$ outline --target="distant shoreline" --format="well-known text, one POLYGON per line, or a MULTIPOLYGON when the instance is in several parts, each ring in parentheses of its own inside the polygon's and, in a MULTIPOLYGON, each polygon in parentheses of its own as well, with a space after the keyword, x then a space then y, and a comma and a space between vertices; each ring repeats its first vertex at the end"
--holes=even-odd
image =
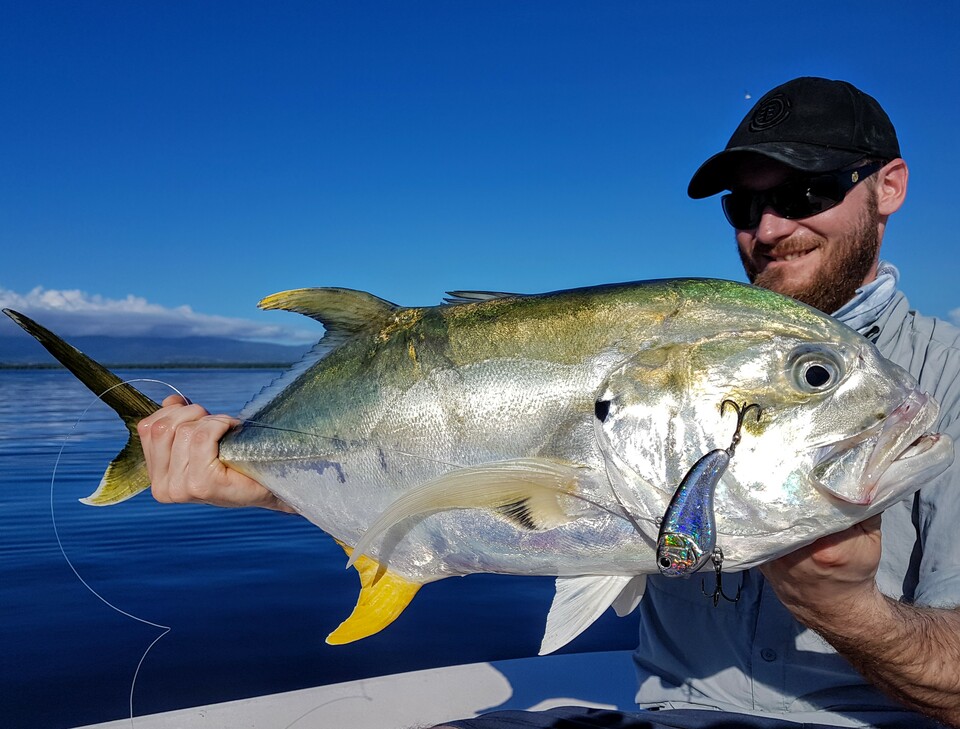
MULTIPOLYGON (((285 369, 290 367, 295 363, 271 363, 182 363, 134 364, 130 363, 104 364, 106 368, 113 370, 144 370, 148 369, 163 370, 183 369, 198 370, 212 369, 216 370, 239 369, 285 369)), ((63 366, 57 363, 36 363, 30 364, 0 363, 0 370, 67 370, 63 366)))

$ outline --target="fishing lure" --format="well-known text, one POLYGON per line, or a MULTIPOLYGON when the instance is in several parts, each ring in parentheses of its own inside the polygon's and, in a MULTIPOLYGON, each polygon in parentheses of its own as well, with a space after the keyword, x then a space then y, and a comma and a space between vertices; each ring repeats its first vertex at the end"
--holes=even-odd
POLYGON ((712 560, 715 568, 717 584, 712 596, 716 605, 723 594, 720 579, 723 557, 722 551, 716 544, 716 524, 714 510, 714 497, 716 486, 727 468, 741 438, 741 430, 746 415, 752 410, 756 411, 757 423, 760 419, 761 410, 758 404, 741 405, 725 399, 721 404, 721 416, 730 405, 737 414, 737 425, 729 447, 710 451, 699 459, 690 469, 677 489, 662 519, 658 538, 657 565, 662 575, 670 577, 687 577, 712 560))

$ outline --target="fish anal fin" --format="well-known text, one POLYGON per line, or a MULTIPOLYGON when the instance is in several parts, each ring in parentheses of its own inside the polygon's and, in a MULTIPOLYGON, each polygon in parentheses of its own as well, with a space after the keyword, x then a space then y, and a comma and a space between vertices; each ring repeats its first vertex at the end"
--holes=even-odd
POLYGON ((575 638, 599 618, 604 611, 616 602, 618 597, 635 577, 630 575, 586 575, 580 576, 558 577, 556 581, 556 592, 547 619, 546 627, 539 655, 551 653, 561 648, 575 638))
MULTIPOLYGON (((340 645, 356 641, 374 634, 391 624, 403 611, 411 601, 421 586, 421 583, 412 582, 382 567, 377 561, 365 556, 360 556, 352 563, 358 572, 361 583, 361 591, 352 614, 326 638, 327 644, 340 645)), ((353 549, 338 541, 348 556, 352 556, 353 549)))
POLYGON ((520 528, 541 530, 553 528, 571 521, 575 516, 569 512, 570 497, 576 496, 578 485, 578 466, 546 458, 524 458, 457 469, 418 486, 399 497, 373 522, 355 546, 354 558, 366 553, 374 541, 388 530, 408 518, 425 516, 435 512, 456 509, 488 509, 510 520, 520 528))

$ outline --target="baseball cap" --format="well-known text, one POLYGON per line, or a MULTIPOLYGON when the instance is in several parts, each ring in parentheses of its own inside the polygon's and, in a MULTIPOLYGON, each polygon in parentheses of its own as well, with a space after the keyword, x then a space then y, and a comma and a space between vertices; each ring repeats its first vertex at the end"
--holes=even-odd
POLYGON ((689 183, 688 194, 692 199, 704 198, 730 188, 732 179, 742 164, 752 156, 758 155, 775 160, 801 172, 818 173, 838 170, 867 157, 890 160, 901 157, 896 132, 889 118, 875 99, 847 82, 813 77, 800 77, 774 88, 762 97, 741 122, 724 149, 701 165, 689 183))

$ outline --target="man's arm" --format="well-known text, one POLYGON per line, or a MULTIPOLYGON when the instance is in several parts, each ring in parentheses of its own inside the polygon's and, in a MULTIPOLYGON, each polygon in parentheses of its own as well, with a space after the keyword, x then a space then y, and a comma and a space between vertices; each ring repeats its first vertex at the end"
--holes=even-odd
POLYGON ((219 441, 238 421, 225 415, 211 415, 199 405, 189 405, 177 395, 165 398, 162 408, 139 423, 138 427, 154 498, 163 503, 206 503, 219 506, 232 507, 255 506, 293 513, 292 509, 260 484, 246 476, 224 465, 219 458, 219 441))
POLYGON ((880 517, 876 516, 843 532, 825 538, 760 568, 780 599, 798 621, 819 633, 866 678, 878 687, 907 706, 955 727, 960 727, 960 610, 918 607, 902 604, 882 594, 874 581, 881 555, 880 517))

